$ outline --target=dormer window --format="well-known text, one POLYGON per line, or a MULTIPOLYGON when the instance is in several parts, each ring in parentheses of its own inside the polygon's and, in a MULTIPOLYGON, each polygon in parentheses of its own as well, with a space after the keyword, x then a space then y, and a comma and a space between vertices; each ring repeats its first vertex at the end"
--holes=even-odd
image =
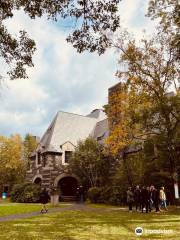
POLYGON ((69 163, 70 160, 72 156, 72 151, 65 151, 65 163, 69 163))

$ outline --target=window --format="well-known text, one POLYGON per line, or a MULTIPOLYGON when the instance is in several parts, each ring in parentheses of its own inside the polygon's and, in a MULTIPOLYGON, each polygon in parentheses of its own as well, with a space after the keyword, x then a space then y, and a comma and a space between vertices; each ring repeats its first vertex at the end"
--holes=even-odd
POLYGON ((41 163, 41 155, 39 151, 37 154, 37 165, 40 165, 41 163))
POLYGON ((45 154, 42 158, 42 163, 43 167, 46 167, 47 163, 47 156, 45 154))
POLYGON ((65 163, 69 163, 69 161, 72 155, 72 151, 65 151, 65 163))

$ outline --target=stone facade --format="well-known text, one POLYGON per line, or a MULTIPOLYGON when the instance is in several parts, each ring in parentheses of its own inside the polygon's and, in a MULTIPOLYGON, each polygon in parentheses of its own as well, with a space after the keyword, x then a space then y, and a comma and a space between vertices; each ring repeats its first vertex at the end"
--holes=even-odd
POLYGON ((29 171, 27 171, 27 180, 30 182, 37 183, 41 182, 41 186, 43 187, 50 188, 50 187, 54 182, 55 179, 57 175, 57 173, 60 174, 64 172, 64 169, 62 169, 62 155, 57 155, 53 153, 46 153, 39 156, 38 155, 39 153, 36 154, 36 155, 31 158, 31 167, 29 171))
POLYGON ((27 172, 27 181, 34 183, 41 184, 41 187, 49 190, 53 188, 59 188, 62 196, 71 196, 75 195, 76 188, 80 184, 80 180, 74 175, 69 173, 67 169, 69 159, 77 144, 79 140, 82 140, 90 136, 98 140, 98 138, 102 140, 106 134, 107 130, 106 117, 101 110, 96 110, 87 116, 83 116, 69 113, 59 112, 54 119, 40 141, 36 150, 32 155, 30 163, 30 168, 27 172))

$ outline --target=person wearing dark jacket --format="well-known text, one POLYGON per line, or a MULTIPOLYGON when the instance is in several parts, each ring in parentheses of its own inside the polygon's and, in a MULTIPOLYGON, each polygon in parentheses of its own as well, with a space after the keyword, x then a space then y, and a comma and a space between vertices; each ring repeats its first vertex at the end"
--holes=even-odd
POLYGON ((45 213, 43 212, 47 213, 48 211, 48 209, 46 205, 48 202, 50 198, 48 193, 45 187, 40 194, 40 201, 42 204, 42 206, 41 213, 45 213))
POLYGON ((153 196, 153 192, 154 186, 152 185, 150 186, 149 199, 149 203, 150 211, 152 211, 154 206, 153 196))
POLYGON ((83 203, 84 199, 84 190, 82 185, 78 187, 77 186, 76 195, 76 199, 78 203, 83 203))
POLYGON ((152 200, 154 204, 156 211, 156 212, 160 212, 159 207, 159 193, 157 189, 156 189, 153 185, 151 189, 152 193, 152 200))
POLYGON ((135 190, 134 191, 134 198, 136 210, 137 211, 139 207, 139 212, 141 209, 141 191, 139 185, 137 185, 135 190))
POLYGON ((129 187, 127 191, 127 202, 129 206, 129 211, 132 212, 132 205, 134 201, 134 195, 131 187, 129 187))
POLYGON ((80 197, 79 195, 80 199, 80 203, 83 203, 84 199, 84 190, 82 184, 79 188, 79 193, 80 197))
POLYGON ((142 191, 141 189, 141 194, 142 208, 141 210, 143 214, 144 209, 145 207, 146 213, 148 213, 149 207, 149 193, 148 188, 147 188, 143 186, 142 191))
POLYGON ((151 194, 150 187, 147 187, 146 189, 148 192, 148 212, 151 212, 151 206, 150 199, 151 195, 149 194, 151 194))

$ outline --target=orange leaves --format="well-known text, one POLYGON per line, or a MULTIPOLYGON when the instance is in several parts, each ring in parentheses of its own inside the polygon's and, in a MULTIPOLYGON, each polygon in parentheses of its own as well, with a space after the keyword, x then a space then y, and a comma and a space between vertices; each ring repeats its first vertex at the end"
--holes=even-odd
POLYGON ((140 89, 136 88, 137 82, 140 80, 137 77, 131 78, 132 84, 124 84, 120 83, 121 87, 115 86, 114 90, 110 92, 109 100, 108 113, 109 120, 110 134, 106 142, 110 150, 113 155, 117 155, 125 148, 130 145, 137 144, 137 140, 136 136, 142 133, 142 127, 141 122, 142 114, 144 110, 149 111, 147 110, 151 108, 152 104, 147 93, 140 89))
POLYGON ((109 102, 108 115, 109 119, 110 135, 107 140, 106 142, 109 147, 112 154, 116 155, 128 145, 131 144, 132 140, 132 128, 129 116, 130 110, 129 105, 130 97, 127 86, 123 84, 119 84, 114 87, 109 93, 109 102))
POLYGON ((131 143, 131 139, 129 138, 129 134, 126 128, 126 127, 125 123, 124 125, 120 125, 116 126, 112 132, 111 133, 109 137, 107 138, 106 143, 109 147, 113 155, 116 155, 128 145, 131 143))
POLYGON ((144 140, 149 134, 157 134, 158 131, 165 131, 166 127, 171 125, 172 116, 169 118, 169 107, 167 99, 167 94, 175 88, 177 92, 179 85, 178 78, 179 80, 178 64, 174 60, 171 47, 169 44, 170 39, 161 32, 150 39, 143 38, 138 45, 129 35, 125 35, 124 39, 117 45, 121 52, 119 60, 119 69, 116 75, 120 80, 119 84, 110 89, 109 94, 109 102, 108 111, 110 135, 107 141, 112 153, 117 154, 124 148, 137 143, 137 139, 143 139, 138 136, 143 136, 144 140), (166 122, 165 126, 162 125, 166 122))

